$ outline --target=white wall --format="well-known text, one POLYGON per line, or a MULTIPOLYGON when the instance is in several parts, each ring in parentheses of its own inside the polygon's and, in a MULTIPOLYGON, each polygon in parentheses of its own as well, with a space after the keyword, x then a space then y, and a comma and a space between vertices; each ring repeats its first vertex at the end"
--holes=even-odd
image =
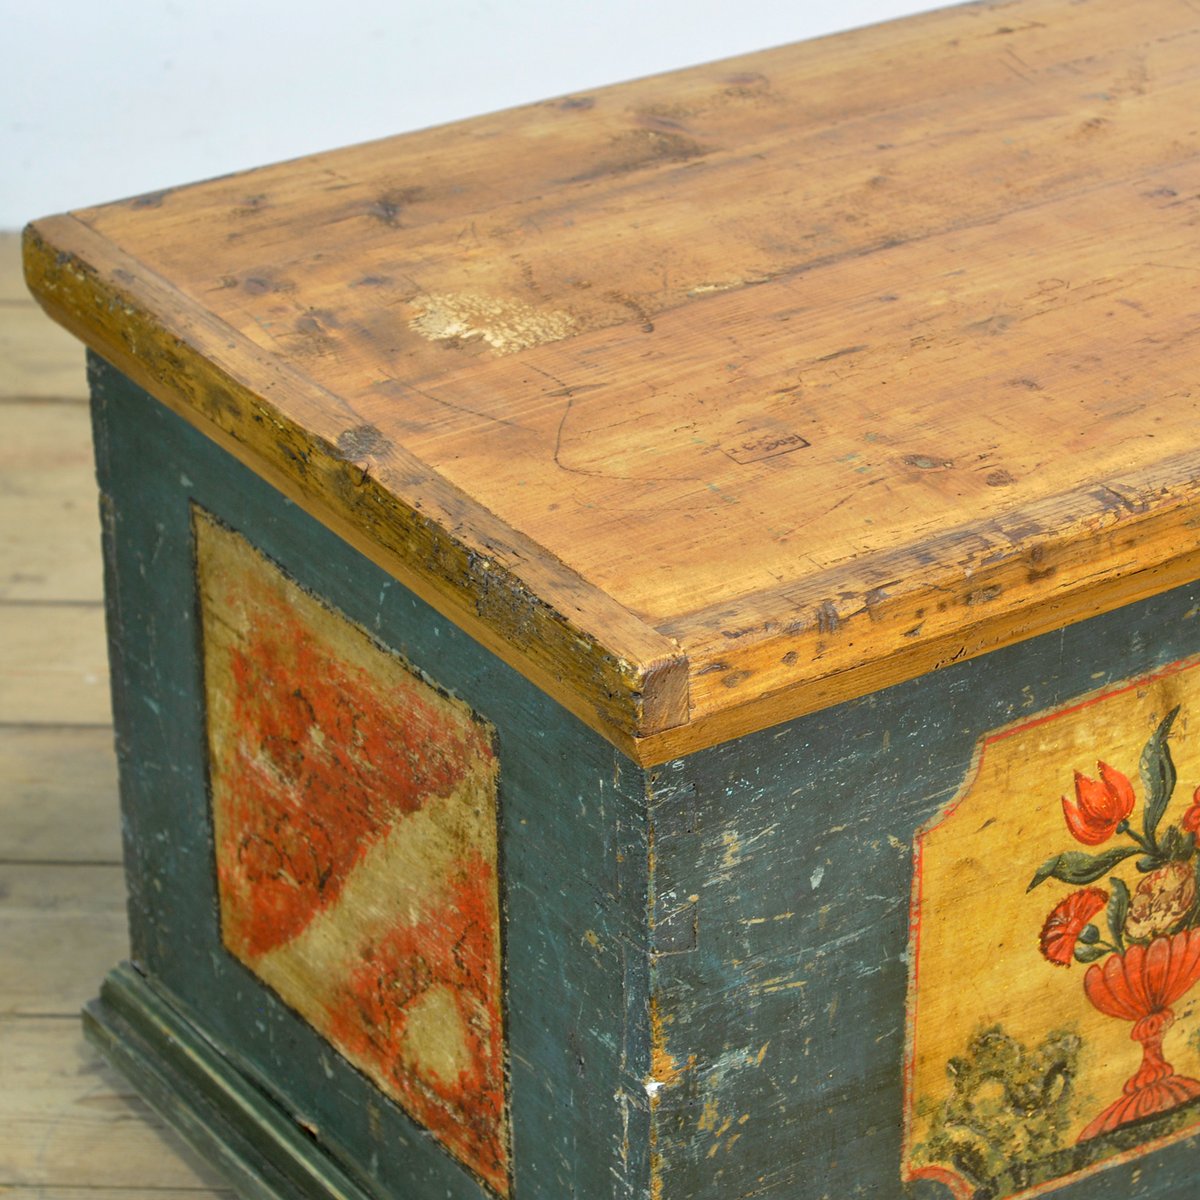
POLYGON ((928 0, 430 0, 156 0, 0 0, 0 229, 17 227, 33 217, 478 113, 938 7, 928 0))

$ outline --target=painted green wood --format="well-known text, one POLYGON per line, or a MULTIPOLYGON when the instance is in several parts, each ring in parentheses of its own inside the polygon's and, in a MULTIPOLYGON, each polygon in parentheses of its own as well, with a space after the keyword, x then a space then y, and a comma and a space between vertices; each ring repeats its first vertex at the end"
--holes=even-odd
MULTIPOLYGON (((952 1191, 936 1180, 900 1181, 914 836, 962 787, 982 735, 1200 652, 1200 583, 644 772, 292 504, 99 360, 92 362, 135 962, 153 983, 146 991, 127 972, 110 983, 92 1029, 141 1087, 177 1082, 183 1111, 221 1112, 205 1136, 260 1139, 263 1162, 275 1163, 286 1136, 231 1100, 242 1085, 264 1092, 360 1189, 373 1197, 465 1200, 486 1193, 481 1183, 224 948, 219 937, 190 512, 193 501, 248 536, 268 558, 479 713, 497 729, 506 1005, 513 1137, 513 1195, 520 1200, 750 1200, 946 1200, 952 1191), (171 1024, 218 1048, 231 1073, 227 1100, 154 1063, 173 1051, 145 1031, 171 1024)), ((1073 1200, 1185 1200, 1199 1185, 1194 1137, 1039 1192, 1073 1200)), ((1063 1151, 1084 1167, 1094 1148, 1063 1151)), ((1128 1135, 1133 1142, 1155 1134, 1153 1122, 1128 1135)))
MULTIPOLYGON (((666 1200, 719 1200, 765 1195, 801 1200, 949 1200, 949 1189, 932 1181, 900 1184, 902 1092, 914 832, 950 801, 968 775, 979 735, 1200 652, 1200 585, 1193 585, 675 762, 652 772, 657 950, 651 983, 663 1021, 663 1049, 681 1069, 677 1082, 659 1091, 657 1144, 666 1200)), ((1053 1190, 1065 1200, 1186 1200, 1200 1189, 1195 1137, 1053 1190)))
POLYGON ((109 974, 98 999, 85 1008, 84 1032, 109 1060, 131 1079, 164 1118, 234 1183, 240 1195, 252 1200, 370 1200, 370 1196, 345 1173, 294 1120, 177 1013, 147 979, 126 963, 109 974))
POLYGON ((376 1196, 475 1198, 482 1185, 227 952, 220 942, 208 797, 190 510, 193 500, 234 529, 245 531, 271 560, 454 694, 464 697, 497 731, 500 778, 502 889, 515 1195, 550 1200, 645 1196, 648 1184, 648 958, 645 797, 641 775, 608 744, 202 436, 95 358, 91 366, 108 569, 109 619, 135 962, 195 1027, 227 1048, 376 1196))

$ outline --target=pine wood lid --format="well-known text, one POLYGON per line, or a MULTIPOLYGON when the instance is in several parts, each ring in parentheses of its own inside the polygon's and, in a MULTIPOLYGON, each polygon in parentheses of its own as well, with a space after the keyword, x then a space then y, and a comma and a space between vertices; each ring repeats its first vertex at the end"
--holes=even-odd
POLYGON ((1200 336, 1200 10, 1174 0, 1031 0, 957 8, 47 219, 26 230, 28 281, 49 313, 336 529, 641 762, 660 761, 1164 590, 1200 574, 1200 336))

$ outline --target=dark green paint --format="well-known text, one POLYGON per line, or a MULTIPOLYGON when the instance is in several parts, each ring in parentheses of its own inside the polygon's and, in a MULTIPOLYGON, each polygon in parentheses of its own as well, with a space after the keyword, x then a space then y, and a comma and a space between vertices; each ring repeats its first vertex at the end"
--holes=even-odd
POLYGON ((486 1194, 477 1181, 222 948, 219 938, 208 797, 189 505, 193 499, 254 542, 302 585, 324 597, 490 721, 498 731, 503 885, 515 1196, 549 1200, 641 1197, 648 1177, 647 1021, 646 830, 642 780, 612 747, 345 544, 114 371, 98 362, 92 365, 96 438, 105 520, 110 625, 134 960, 195 1026, 237 1055, 248 1073, 315 1130, 324 1146, 380 1196, 466 1200, 486 1194))
MULTIPOLYGON (((116 706, 130 880, 134 957, 176 1017, 228 1050, 244 1077, 316 1131, 321 1150, 375 1197, 463 1200, 483 1195, 479 1184, 222 949, 217 933, 188 509, 193 499, 243 533, 293 576, 471 705, 498 729, 515 1198, 519 1200, 647 1200, 651 1193, 651 1091, 662 1200, 853 1200, 944 1200, 942 1185, 900 1186, 901 1095, 913 835, 960 787, 981 733, 1200 651, 1199 584, 644 772, 366 560, 112 370, 93 362, 97 443, 104 502, 116 706), (654 990, 667 1052, 681 1071, 650 1088, 650 994, 654 990), (732 1124, 712 1157, 711 1112, 732 1124)), ((1186 1200, 1198 1191, 1195 1138, 1054 1191, 1065 1200, 1186 1200)), ((142 1037, 142 1063, 158 1051, 142 1037)))
MULTIPOLYGON (((662 1089, 659 1141, 669 1200, 727 1200, 758 1195, 796 1200, 894 1200, 899 1197, 946 1200, 949 1190, 929 1181, 903 1189, 900 1174, 909 901, 914 831, 937 813, 965 780, 980 735, 1116 682, 1200 652, 1200 585, 1194 585, 691 756, 653 771, 654 889, 663 916, 696 894, 694 949, 657 956, 651 980, 662 1012, 672 1014, 665 1047, 677 1062, 697 1061, 678 1088, 662 1089), (742 1136, 709 1158, 713 1137, 697 1129, 707 1101, 742 1136), (769 1041, 761 1067, 746 1064, 769 1041), (731 867, 730 845, 745 847, 731 867), (805 986, 779 990, 779 982, 801 981, 805 986)), ((1063 1200, 1184 1200, 1200 1192, 1196 1137, 1057 1189, 1063 1200)))
POLYGON ((152 983, 127 964, 111 972, 98 999, 85 1008, 84 1021, 86 1035, 130 1078, 158 1113, 166 1117, 201 1154, 229 1178, 241 1195, 253 1200, 371 1200, 370 1195, 359 1187, 281 1107, 255 1086, 238 1066, 203 1037, 158 992, 152 983))

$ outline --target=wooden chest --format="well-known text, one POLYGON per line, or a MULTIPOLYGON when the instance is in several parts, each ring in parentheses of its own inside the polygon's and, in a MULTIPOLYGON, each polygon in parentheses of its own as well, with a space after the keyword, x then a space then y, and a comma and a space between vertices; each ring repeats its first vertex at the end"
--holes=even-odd
POLYGON ((1194 1198, 1200 1185, 1200 449, 1200 7, 1172 0, 1028 0, 955 9, 35 222, 26 232, 27 277, 46 310, 90 345, 134 951, 86 1014, 90 1035, 250 1197, 542 1200, 1194 1198))

